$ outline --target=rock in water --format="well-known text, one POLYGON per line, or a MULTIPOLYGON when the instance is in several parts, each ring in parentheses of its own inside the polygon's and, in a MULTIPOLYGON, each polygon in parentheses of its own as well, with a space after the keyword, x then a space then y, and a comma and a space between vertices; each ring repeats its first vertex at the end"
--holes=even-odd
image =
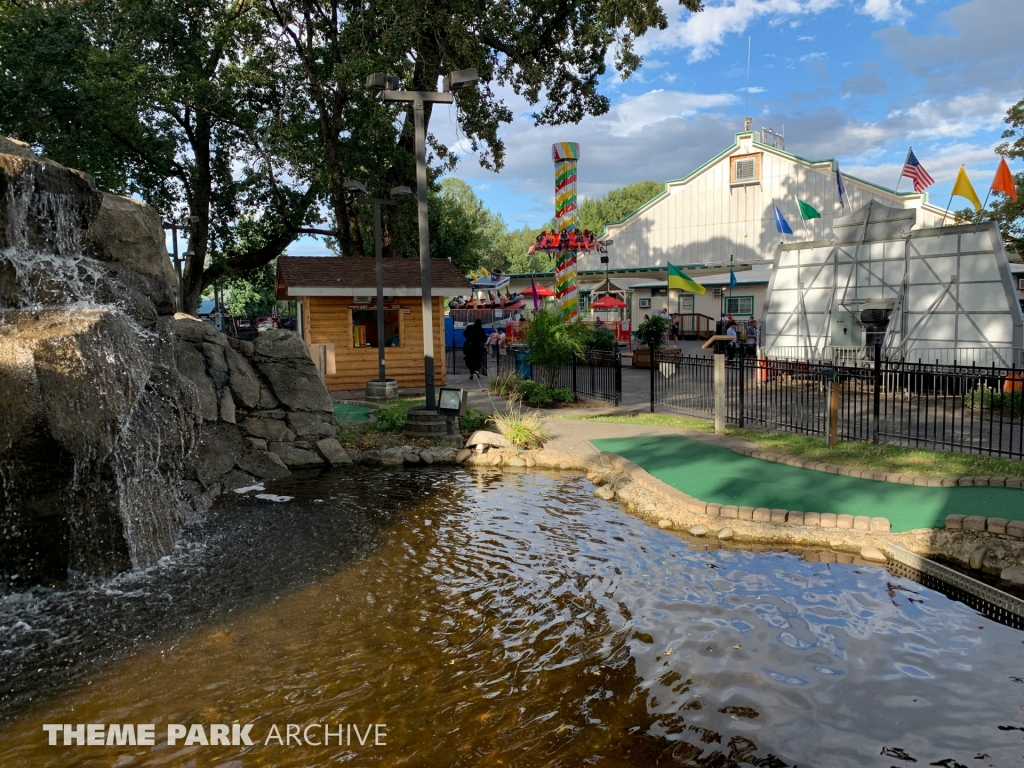
POLYGON ((969 556, 969 567, 974 570, 979 570, 982 568, 987 551, 987 547, 981 546, 971 552, 969 556))
POLYGON ((349 458, 333 438, 335 426, 332 401, 300 337, 286 330, 262 333, 255 344, 231 339, 187 314, 174 316, 176 280, 168 260, 160 216, 139 201, 98 192, 90 176, 38 158, 25 145, 0 137, 0 575, 23 587, 41 579, 64 578, 69 568, 99 575, 151 564, 170 551, 183 522, 197 510, 206 510, 222 490, 254 476, 268 481, 289 474, 288 467, 344 463, 349 458), (296 429, 317 451, 295 447, 296 429), (235 423, 255 424, 253 441, 235 423))
POLYGON ((1024 565, 1017 565, 1012 567, 1004 568, 1000 574, 1000 578, 1013 584, 1024 585, 1024 565))
POLYGON ((887 559, 883 552, 873 545, 866 544, 861 549, 860 554, 861 558, 869 562, 882 563, 888 563, 887 559))

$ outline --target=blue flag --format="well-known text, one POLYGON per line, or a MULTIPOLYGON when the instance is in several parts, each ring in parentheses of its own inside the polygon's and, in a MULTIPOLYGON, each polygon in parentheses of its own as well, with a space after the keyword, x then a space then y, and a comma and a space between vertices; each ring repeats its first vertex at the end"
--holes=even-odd
POLYGON ((841 172, 837 162, 835 176, 836 174, 837 191, 839 200, 842 210, 845 210, 845 204, 847 195, 841 172))
POLYGON ((730 290, 734 289, 737 283, 737 279, 732 268, 730 268, 730 272, 729 287, 730 290))
POLYGON ((793 234, 793 231, 776 204, 773 203, 775 226, 776 224, 777 231, 781 234, 793 234))

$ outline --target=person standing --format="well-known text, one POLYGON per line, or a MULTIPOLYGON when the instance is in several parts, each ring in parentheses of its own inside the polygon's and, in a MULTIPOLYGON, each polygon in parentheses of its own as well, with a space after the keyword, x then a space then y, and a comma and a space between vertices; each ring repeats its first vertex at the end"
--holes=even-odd
POLYGON ((725 335, 729 336, 730 338, 727 344, 727 360, 733 360, 737 349, 737 334, 735 322, 730 321, 727 325, 725 335))
POLYGON ((751 317, 748 323, 745 333, 746 357, 751 358, 756 357, 756 351, 759 344, 759 330, 755 319, 751 317))
POLYGON ((501 339, 501 335, 497 326, 495 326, 487 340, 487 346, 490 347, 492 359, 496 361, 498 357, 499 346, 501 339))
POLYGON ((482 366, 487 338, 479 317, 474 323, 466 328, 464 335, 464 359, 471 378, 479 378, 479 373, 482 366))

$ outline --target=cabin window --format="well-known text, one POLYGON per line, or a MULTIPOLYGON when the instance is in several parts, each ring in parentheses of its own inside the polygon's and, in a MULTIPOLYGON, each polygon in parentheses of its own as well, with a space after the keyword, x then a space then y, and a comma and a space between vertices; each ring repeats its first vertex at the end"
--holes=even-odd
POLYGON ((742 296, 738 297, 726 297, 723 301, 723 314, 731 314, 734 316, 753 316, 754 312, 754 300, 752 296, 742 296))
MULTIPOLYGON (((365 310, 352 310, 352 347, 378 347, 378 337, 377 314, 376 308, 365 310)), ((400 310, 394 310, 386 309, 384 313, 385 347, 397 347, 401 345, 400 322, 400 310)))
POLYGON ((760 155, 747 155, 732 158, 731 165, 731 177, 730 182, 733 184, 746 184, 759 182, 760 176, 760 155))

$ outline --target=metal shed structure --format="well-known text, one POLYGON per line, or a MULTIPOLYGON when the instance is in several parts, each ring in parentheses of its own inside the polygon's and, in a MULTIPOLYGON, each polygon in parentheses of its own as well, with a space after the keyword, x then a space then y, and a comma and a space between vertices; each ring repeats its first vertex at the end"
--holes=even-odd
POLYGON ((854 363, 872 359, 875 342, 880 338, 886 359, 954 365, 1021 365, 1024 346, 1024 321, 1000 233, 995 222, 916 229, 917 209, 895 208, 875 200, 834 223, 832 239, 779 245, 765 303, 762 349, 767 357, 854 363))

